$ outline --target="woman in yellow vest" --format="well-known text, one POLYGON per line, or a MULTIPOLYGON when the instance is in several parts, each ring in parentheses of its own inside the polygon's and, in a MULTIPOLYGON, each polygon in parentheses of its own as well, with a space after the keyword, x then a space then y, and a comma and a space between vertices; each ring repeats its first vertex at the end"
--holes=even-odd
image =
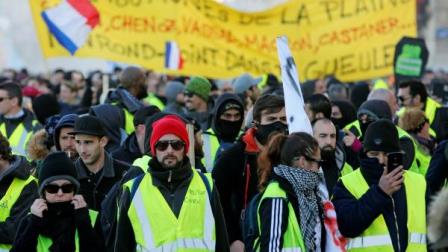
POLYGON ((381 119, 370 124, 365 133, 363 143, 363 149, 359 155, 360 163, 360 168, 342 177, 335 187, 332 201, 335 206, 340 233, 349 239, 347 243, 347 251, 426 251, 426 184, 425 179, 422 175, 409 171, 405 171, 399 161, 393 162, 392 154, 401 151, 399 141, 397 127, 389 120, 381 119))
POLYGON ((50 251, 55 252, 75 252, 94 251, 96 252, 105 251, 103 243, 100 234, 96 232, 93 226, 96 220, 97 213, 93 211, 89 212, 86 202, 81 195, 75 195, 79 187, 79 183, 76 179, 76 171, 72 161, 68 158, 64 152, 57 152, 49 155, 43 162, 42 168, 39 173, 39 190, 41 197, 35 200, 31 207, 30 214, 24 218, 20 225, 11 251, 38 252, 50 251))
POLYGON ((263 151, 258 160, 259 170, 259 187, 263 191, 258 207, 259 241, 255 242, 258 251, 323 251, 325 247, 325 234, 322 199, 318 189, 321 174, 319 170, 321 159, 320 151, 317 141, 307 133, 294 133, 288 136, 280 134, 272 138, 268 148, 263 151))

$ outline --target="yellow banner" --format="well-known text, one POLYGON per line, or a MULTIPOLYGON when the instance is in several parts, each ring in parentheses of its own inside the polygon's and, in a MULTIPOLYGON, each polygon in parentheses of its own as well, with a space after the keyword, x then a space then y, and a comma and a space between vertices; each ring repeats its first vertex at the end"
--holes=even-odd
MULTIPOLYGON (((280 72, 275 40, 278 35, 286 35, 297 65, 301 80, 312 79, 332 74, 344 81, 352 81, 368 79, 392 74, 394 47, 402 36, 416 36, 416 0, 293 0, 269 10, 251 14, 238 12, 212 0, 97 0, 92 2, 100 13, 100 24, 93 29, 87 42, 73 56, 78 57, 101 58, 108 60, 138 65, 164 73, 188 75, 200 75, 213 78, 235 77, 245 72, 258 75, 270 72, 276 74, 280 72), (165 68, 165 45, 166 41, 175 41, 181 50, 184 61, 182 70, 172 71, 165 68)), ((71 55, 52 36, 41 16, 41 12, 60 3, 60 0, 29 0, 43 53, 46 58, 71 55)))

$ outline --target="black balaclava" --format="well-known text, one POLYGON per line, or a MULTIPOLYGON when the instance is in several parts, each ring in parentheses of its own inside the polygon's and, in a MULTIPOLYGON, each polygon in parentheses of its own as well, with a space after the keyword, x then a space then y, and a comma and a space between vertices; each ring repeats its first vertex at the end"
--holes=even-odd
POLYGON ((337 106, 342 114, 342 118, 337 119, 335 118, 331 118, 331 119, 336 126, 340 129, 342 129, 347 125, 357 119, 356 114, 356 110, 355 108, 350 102, 346 101, 338 100, 340 101, 332 101, 333 106, 337 106))
POLYGON ((226 142, 232 142, 236 139, 239 134, 244 118, 244 113, 243 106, 231 100, 223 104, 218 110, 218 114, 216 119, 215 126, 216 133, 219 137, 221 139, 226 142), (241 116, 240 120, 236 121, 230 121, 221 119, 220 116, 226 111, 231 109, 236 109, 240 112, 241 116))

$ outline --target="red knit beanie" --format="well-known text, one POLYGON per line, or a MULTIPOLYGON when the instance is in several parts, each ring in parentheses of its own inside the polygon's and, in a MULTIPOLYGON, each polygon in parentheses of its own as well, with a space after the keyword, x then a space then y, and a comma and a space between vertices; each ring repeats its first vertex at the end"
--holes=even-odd
POLYGON ((153 130, 150 139, 150 145, 151 151, 153 156, 155 156, 155 145, 159 140, 162 136, 169 134, 173 134, 179 137, 185 144, 184 152, 187 153, 189 149, 189 139, 185 123, 178 117, 174 115, 168 115, 154 122, 152 126, 153 130))

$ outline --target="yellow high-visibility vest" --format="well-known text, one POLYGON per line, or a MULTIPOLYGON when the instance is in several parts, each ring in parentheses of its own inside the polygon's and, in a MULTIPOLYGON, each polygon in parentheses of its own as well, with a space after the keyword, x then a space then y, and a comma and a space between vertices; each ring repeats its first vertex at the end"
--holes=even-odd
MULTIPOLYGON (((10 215, 11 209, 18 199, 24 188, 29 184, 36 181, 34 177, 30 175, 27 180, 20 179, 16 177, 13 179, 11 183, 4 196, 0 200, 0 222, 4 222, 10 215)), ((0 244, 0 251, 7 251, 11 248, 11 244, 0 244)))
MULTIPOLYGON (((299 224, 292 204, 288 200, 288 219, 286 231, 283 235, 283 246, 282 251, 306 252, 305 246, 303 238, 299 224)), ((259 234, 261 234, 261 217, 265 218, 267 216, 260 216, 260 207, 262 203, 265 199, 272 198, 281 198, 287 201, 287 196, 285 191, 280 187, 278 182, 274 181, 268 185, 261 198, 258 207, 257 216, 258 220, 259 234)), ((259 245, 256 251, 260 251, 259 245)), ((255 244, 259 244, 261 243, 256 241, 255 244)))
MULTIPOLYGON (((410 171, 406 171, 403 175, 407 202, 407 216, 408 238, 408 245, 406 251, 410 252, 423 251, 427 251, 426 246, 426 207, 425 203, 426 183, 425 178, 421 175, 410 171)), ((383 215, 379 215, 365 231, 358 237, 350 239, 347 244, 347 251, 365 252, 384 251, 394 251, 392 241, 383 215)), ((360 170, 358 169, 353 172, 341 178, 343 184, 346 188, 356 199, 360 199, 367 191, 369 187, 360 170)))
MULTIPOLYGON (((188 189, 178 217, 175 216, 170 207, 157 187, 152 184, 152 178, 150 173, 145 174, 136 190, 127 213, 133 230, 137 246, 135 251, 214 251, 216 242, 215 231, 215 224, 210 201, 206 186, 198 173, 193 170, 193 176, 188 189)), ((124 184, 124 187, 130 189, 136 180, 132 180, 124 184)), ((212 180, 208 173, 207 178, 212 186, 212 180)))

